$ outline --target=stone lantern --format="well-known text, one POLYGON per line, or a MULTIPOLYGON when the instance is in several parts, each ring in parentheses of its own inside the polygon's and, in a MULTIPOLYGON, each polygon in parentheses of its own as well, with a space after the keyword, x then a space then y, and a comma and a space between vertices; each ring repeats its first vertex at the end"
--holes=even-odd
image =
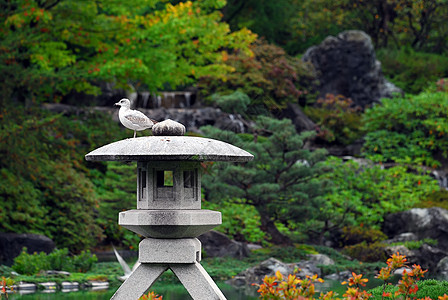
POLYGON ((116 292, 111 299, 129 300, 141 297, 165 270, 171 269, 195 300, 226 299, 212 279, 201 265, 201 243, 196 237, 221 224, 221 212, 201 209, 201 162, 213 161, 245 162, 254 159, 251 154, 230 144, 216 140, 197 137, 183 136, 185 129, 183 125, 168 119, 153 126, 153 136, 126 139, 103 146, 87 154, 86 161, 137 161, 137 209, 119 212, 119 225, 145 237, 140 243, 138 260, 140 264, 116 292))

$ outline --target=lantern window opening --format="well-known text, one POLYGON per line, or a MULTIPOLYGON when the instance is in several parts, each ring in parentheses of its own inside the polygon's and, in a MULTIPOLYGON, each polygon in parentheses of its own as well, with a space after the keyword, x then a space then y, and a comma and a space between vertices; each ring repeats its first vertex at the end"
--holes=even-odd
POLYGON ((157 171, 157 187, 171 187, 171 189, 174 185, 174 172, 171 170, 160 170, 162 171, 157 171))
POLYGON ((184 188, 194 188, 195 186, 195 170, 187 170, 183 172, 184 184, 184 188))

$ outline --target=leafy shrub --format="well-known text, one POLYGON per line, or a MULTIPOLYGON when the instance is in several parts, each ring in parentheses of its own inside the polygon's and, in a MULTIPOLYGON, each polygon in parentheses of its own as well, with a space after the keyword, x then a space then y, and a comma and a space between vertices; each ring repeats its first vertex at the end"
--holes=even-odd
POLYGON ((417 94, 421 92, 431 84, 441 78, 448 76, 448 58, 444 55, 432 53, 417 52, 408 47, 404 47, 399 49, 379 49, 376 53, 379 60, 381 61, 384 75, 392 81, 396 85, 408 93, 417 94))
POLYGON ((383 99, 382 105, 377 105, 367 110, 364 116, 364 126, 369 131, 366 135, 364 149, 366 156, 376 161, 383 162, 392 161, 402 163, 423 165, 434 168, 440 166, 440 160, 448 158, 448 93, 438 92, 432 93, 426 92, 418 95, 404 98, 383 99))
MULTIPOLYGON (((423 299, 428 296, 431 299, 446 299, 441 297, 447 295, 448 287, 448 281, 441 281, 432 279, 428 279, 422 281, 417 284, 419 290, 413 295, 414 299, 423 299)), ((372 295, 372 300, 377 300, 384 299, 383 295, 384 293, 393 295, 396 291, 397 293, 399 289, 397 286, 389 285, 384 287, 380 286, 372 289, 369 291, 372 295)))
MULTIPOLYGON (((428 270, 422 270, 420 266, 416 265, 412 265, 412 270, 408 272, 404 271, 401 279, 396 286, 388 285, 388 281, 395 270, 406 265, 408 260, 404 256, 397 253, 387 260, 387 266, 382 268, 376 277, 384 281, 383 286, 367 291, 363 289, 368 281, 363 275, 352 272, 352 277, 341 283, 348 286, 343 295, 344 299, 358 300, 365 299, 401 299, 414 299, 418 298, 422 299, 447 300, 448 296, 446 282, 431 280, 420 282, 419 281, 428 270)), ((259 287, 258 292, 260 295, 260 299, 274 299, 278 300, 285 299, 289 300, 298 299, 305 299, 309 300, 318 298, 323 300, 338 299, 336 293, 332 291, 325 293, 321 293, 319 297, 316 297, 314 283, 324 281, 315 275, 304 278, 299 278, 294 274, 289 274, 287 277, 277 271, 274 276, 265 276, 262 284, 253 284, 259 287)))
MULTIPOLYGON (((343 162, 340 158, 331 157, 327 161, 333 171, 321 175, 333 183, 333 189, 325 196, 327 200, 321 208, 322 213, 326 214, 328 220, 332 222, 334 228, 341 228, 349 225, 358 226, 362 224, 367 228, 378 228, 386 214, 404 210, 417 204, 439 188, 437 181, 424 173, 422 175, 409 173, 407 168, 403 166, 397 166, 385 169, 378 165, 361 165, 354 161, 343 162)), ((313 229, 317 231, 320 225, 324 229, 324 224, 315 224, 313 229)))
POLYGON ((13 269, 20 274, 33 275, 38 273, 43 270, 61 270, 71 272, 85 272, 89 271, 97 260, 96 256, 91 254, 90 251, 83 252, 76 256, 69 256, 68 249, 54 250, 50 255, 43 252, 30 254, 27 253, 27 249, 26 247, 22 250, 21 254, 14 259, 13 269))
POLYGON ((236 91, 228 95, 214 94, 210 97, 214 103, 224 111, 228 113, 236 113, 243 114, 247 110, 247 106, 250 104, 251 100, 244 92, 236 91))
POLYGON ((201 89, 201 93, 206 99, 210 99, 210 96, 216 93, 223 95, 228 95, 237 90, 247 95, 251 100, 249 114, 259 114, 265 107, 269 110, 273 110, 284 107, 287 102, 297 102, 300 98, 305 100, 313 93, 312 89, 314 85, 315 79, 314 71, 310 65, 294 57, 288 56, 283 49, 277 46, 258 40, 253 44, 252 49, 254 55, 250 56, 242 52, 232 54, 227 57, 226 64, 235 70, 223 80, 217 80, 214 78, 205 76, 201 78, 199 85, 201 89))
POLYGON ((233 200, 223 200, 223 203, 204 202, 203 207, 208 209, 219 210, 222 215, 222 224, 215 229, 224 233, 234 239, 240 241, 245 241, 255 243, 260 243, 264 241, 266 235, 260 228, 261 223, 259 214, 253 206, 245 204, 240 200, 237 199, 233 200))
POLYGON ((344 245, 353 245, 358 244, 362 242, 371 243, 379 242, 387 239, 386 235, 378 229, 372 228, 367 228, 363 226, 347 226, 342 229, 342 237, 344 241, 344 245))
POLYGON ((36 107, 10 106, 4 109, 0 115, 0 151, 2 159, 0 161, 0 200, 2 204, 0 211, 0 231, 13 232, 28 232, 46 235, 54 240, 58 248, 67 248, 75 254, 94 245, 103 238, 103 231, 96 221, 96 213, 99 205, 90 176, 90 167, 99 169, 103 168, 103 163, 90 163, 85 161, 84 156, 89 150, 124 136, 123 131, 108 115, 96 113, 84 113, 68 116, 59 115, 36 107))
POLYGON ((373 262, 382 261, 386 259, 385 244, 380 242, 366 243, 368 242, 364 241, 353 245, 345 246, 342 251, 349 256, 363 262, 373 262))
POLYGON ((380 242, 387 239, 387 236, 379 230, 374 228, 366 228, 363 226, 350 226, 348 227, 344 227, 342 231, 342 236, 344 244, 343 252, 349 256, 363 262, 371 262, 384 261, 387 257, 384 249, 386 245, 380 242))
POLYGON ((433 239, 427 238, 425 238, 425 239, 417 241, 410 241, 394 243, 390 244, 392 245, 403 245, 410 250, 414 250, 419 249, 421 248, 423 244, 427 244, 433 246, 437 246, 438 242, 438 241, 433 239))
POLYGON ((363 133, 362 126, 362 115, 359 107, 354 107, 351 99, 340 95, 327 94, 324 98, 318 99, 315 107, 309 106, 305 107, 304 111, 319 127, 317 131, 317 139, 329 143, 335 143, 347 145, 362 137, 363 133))

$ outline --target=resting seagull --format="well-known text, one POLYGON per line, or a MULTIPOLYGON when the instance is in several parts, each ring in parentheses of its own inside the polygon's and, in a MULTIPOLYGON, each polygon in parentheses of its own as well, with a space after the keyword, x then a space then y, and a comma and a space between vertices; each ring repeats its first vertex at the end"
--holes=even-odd
POLYGON ((136 136, 136 131, 140 131, 152 128, 155 122, 147 117, 146 115, 139 111, 130 109, 130 99, 123 98, 118 102, 114 104, 120 106, 119 115, 119 120, 125 127, 129 129, 134 130, 134 139, 136 136))

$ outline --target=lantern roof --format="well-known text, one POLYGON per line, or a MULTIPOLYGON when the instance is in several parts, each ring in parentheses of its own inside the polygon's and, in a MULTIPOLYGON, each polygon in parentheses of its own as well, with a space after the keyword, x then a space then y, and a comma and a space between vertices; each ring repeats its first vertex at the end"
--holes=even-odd
POLYGON ((118 141, 106 145, 92 151, 85 156, 86 160, 91 161, 216 161, 245 162, 253 159, 253 155, 248 152, 230 144, 216 140, 207 138, 187 136, 145 136, 147 137, 131 138, 118 141))

